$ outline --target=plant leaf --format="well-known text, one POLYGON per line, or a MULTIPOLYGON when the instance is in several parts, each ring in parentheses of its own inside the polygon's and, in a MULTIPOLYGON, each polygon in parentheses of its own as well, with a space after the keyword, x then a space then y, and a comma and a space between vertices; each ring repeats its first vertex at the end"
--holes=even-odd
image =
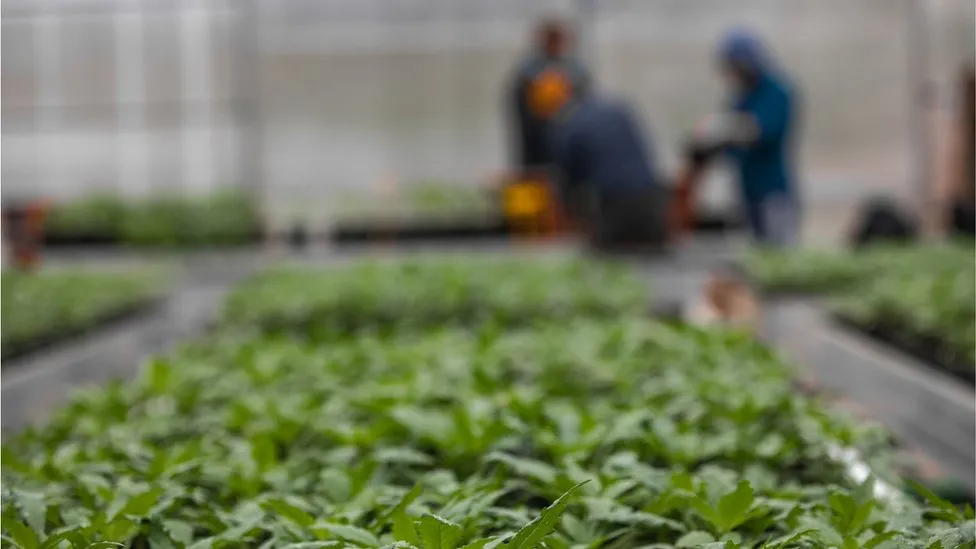
POLYGON ((920 495, 928 503, 934 507, 947 511, 961 519, 961 514, 956 506, 949 502, 941 498, 930 489, 924 485, 912 479, 907 479, 906 481, 912 491, 920 495))
POLYGON ((710 533, 702 531, 694 531, 688 533, 683 536, 675 543, 675 547, 680 548, 698 547, 698 546, 714 542, 715 538, 710 533))
POLYGON ((586 483, 581 483, 576 485, 562 495, 549 506, 542 510, 539 516, 526 525, 522 527, 505 546, 510 549, 534 549, 556 528, 569 501, 582 487, 586 483))
POLYGON ((278 515, 294 523, 303 528, 310 528, 315 522, 315 518, 307 512, 281 499, 272 499, 262 503, 261 506, 270 513, 278 515))
POLYGON ((23 523, 12 517, 4 517, 2 521, 2 527, 10 533, 11 540, 17 545, 23 549, 37 549, 39 545, 38 537, 34 531, 23 523))
POLYGON ((370 547, 378 547, 380 544, 379 539, 372 533, 362 528, 352 525, 335 523, 323 521, 319 521, 314 524, 311 529, 318 535, 323 533, 361 546, 370 547))
POLYGON ((747 517, 754 500, 753 489, 748 481, 743 480, 739 482, 737 488, 733 491, 721 497, 718 502, 716 510, 720 521, 723 533, 730 531, 745 521, 747 517))
POLYGON ((458 543, 463 535, 463 530, 461 526, 435 515, 429 514, 425 514, 421 518, 417 525, 418 533, 422 541, 424 549, 456 549, 458 543))
MULTIPOLYGON (((530 459, 516 457, 500 452, 493 452, 484 458, 486 463, 501 463, 511 468, 516 474, 532 479, 536 480, 544 484, 551 484, 555 483, 558 476, 558 469, 541 461, 530 459)), ((582 483, 577 486, 582 486, 582 483)))
POLYGON ((128 499, 122 509, 120 514, 129 517, 137 519, 146 518, 157 503, 162 493, 162 489, 157 487, 153 487, 128 499))
POLYGON ((862 549, 873 549, 885 542, 893 539, 899 536, 901 532, 893 531, 888 531, 886 532, 880 533, 874 536, 862 545, 862 549))

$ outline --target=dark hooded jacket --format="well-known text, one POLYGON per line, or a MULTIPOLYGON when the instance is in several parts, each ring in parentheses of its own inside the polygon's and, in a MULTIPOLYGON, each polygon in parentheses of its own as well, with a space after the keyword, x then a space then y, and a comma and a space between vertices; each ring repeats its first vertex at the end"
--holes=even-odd
POLYGON ((636 115, 629 106, 622 102, 599 98, 592 96, 570 103, 554 118, 550 141, 554 163, 559 168, 562 184, 567 192, 585 185, 594 189, 598 194, 645 189, 655 186, 655 168, 649 146, 636 115))
POLYGON ((583 97, 589 92, 590 77, 582 63, 574 58, 551 59, 537 52, 524 59, 517 68, 506 91, 505 107, 508 117, 512 161, 515 166, 522 169, 545 166, 551 163, 548 144, 548 122, 535 116, 528 105, 528 92, 536 78, 549 68, 556 68, 565 72, 573 86, 574 97, 583 97))
POLYGON ((758 124, 759 136, 756 142, 743 146, 730 146, 727 151, 737 168, 742 195, 749 202, 759 202, 773 194, 795 195, 796 179, 794 160, 795 135, 798 123, 798 103, 795 92, 785 76, 775 69, 760 41, 749 33, 739 31, 731 34, 723 41, 720 53, 724 61, 737 63, 751 68, 759 77, 754 87, 732 98, 728 106, 732 111, 751 115, 758 124))

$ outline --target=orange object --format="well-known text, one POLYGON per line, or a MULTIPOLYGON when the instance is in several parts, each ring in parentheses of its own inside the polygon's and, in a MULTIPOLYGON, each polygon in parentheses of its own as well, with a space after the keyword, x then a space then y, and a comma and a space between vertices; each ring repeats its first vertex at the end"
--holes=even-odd
POLYGON ((543 176, 537 173, 528 173, 517 179, 509 178, 501 188, 501 192, 504 214, 514 228, 516 235, 544 238, 548 238, 566 233, 571 226, 562 206, 556 188, 543 176))
POLYGON ((548 119, 554 116, 572 98, 573 88, 569 76, 564 72, 555 68, 550 68, 545 70, 534 79, 528 92, 528 103, 533 113, 543 119, 548 119))
POLYGON ((29 270, 37 267, 40 263, 45 220, 50 207, 47 201, 42 200, 33 202, 24 207, 4 212, 5 235, 12 248, 12 253, 15 265, 18 269, 29 270))
POLYGON ((693 230, 696 213, 696 197, 697 185, 700 174, 699 170, 692 168, 687 168, 679 175, 669 213, 669 226, 673 236, 679 238, 693 230))

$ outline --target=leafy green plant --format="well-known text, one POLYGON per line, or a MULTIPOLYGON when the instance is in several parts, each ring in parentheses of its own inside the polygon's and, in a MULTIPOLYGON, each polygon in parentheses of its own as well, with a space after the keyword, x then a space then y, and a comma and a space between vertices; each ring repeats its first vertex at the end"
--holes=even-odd
POLYGON ((939 355, 954 363, 976 364, 976 253, 970 241, 950 245, 909 247, 879 247, 860 252, 755 252, 746 263, 747 271, 766 291, 823 293, 828 296, 830 309, 845 318, 867 328, 880 328, 906 340, 930 342, 939 355))
POLYGON ((831 309, 865 327, 880 327, 906 338, 921 338, 936 342, 940 353, 954 362, 976 365, 976 263, 962 268, 920 270, 914 273, 903 273, 879 277, 873 285, 864 287, 857 291, 839 293, 830 301, 831 309))
POLYGON ((857 289, 861 286, 869 286, 879 277, 904 274, 948 267, 963 268, 972 267, 974 255, 972 242, 941 245, 907 246, 882 245, 862 250, 833 250, 815 249, 796 251, 786 251, 763 249, 754 250, 745 258, 742 265, 747 274, 764 291, 772 293, 791 293, 824 294, 857 289))
POLYGON ((362 329, 386 331, 425 328, 444 325, 492 324, 499 328, 554 319, 565 315, 586 316, 611 316, 644 312, 648 303, 645 283, 623 267, 590 265, 578 260, 527 261, 523 259, 459 257, 453 259, 401 261, 376 261, 329 269, 279 268, 259 275, 244 283, 229 298, 224 317, 227 323, 261 325, 267 330, 287 330, 295 326, 316 334, 344 334, 362 329))
POLYGON ((150 361, 137 381, 83 391, 46 426, 3 438, 0 468, 4 543, 20 547, 191 547, 477 549, 681 547, 764 548, 889 547, 972 547, 972 510, 956 510, 935 498, 927 504, 877 498, 871 481, 855 484, 832 456, 836 447, 859 447, 868 459, 880 462, 891 449, 874 444, 873 430, 855 425, 792 391, 790 369, 746 335, 665 324, 642 318, 643 289, 632 279, 619 297, 593 303, 574 294, 593 282, 615 280, 610 271, 563 262, 528 265, 485 260, 467 263, 373 264, 338 273, 275 272, 245 283, 231 300, 226 323, 208 337, 150 361), (332 298, 346 290, 369 305, 334 310, 332 298), (402 279, 368 278, 381 298, 352 288, 372 270, 402 279), (384 315, 391 310, 417 316, 397 322, 384 315), (492 276, 508 289, 491 294, 492 276), (518 314, 536 314, 534 322, 515 322, 518 314), (382 299, 392 299, 400 309, 381 309, 382 299), (605 308, 619 300, 623 308, 610 315, 605 308), (341 314, 352 314, 356 320, 336 325, 341 314), (418 290, 425 299, 401 301, 418 290))
POLYGON ((482 218, 501 215, 500 207, 494 194, 483 188, 462 184, 456 184, 432 181, 422 181, 404 185, 403 189, 395 195, 386 197, 368 193, 349 193, 338 197, 333 208, 332 215, 337 218, 352 221, 375 221, 380 222, 398 218, 419 219, 444 219, 455 220, 464 217, 482 218))
POLYGON ((94 237, 138 247, 183 247, 231 245, 249 243, 261 230, 261 219, 253 200, 245 193, 230 188, 202 196, 187 196, 180 194, 162 194, 140 199, 125 200, 115 195, 98 195, 76 202, 55 206, 45 224, 45 231, 53 238, 64 239, 94 237))
POLYGON ((137 270, 115 271, 56 270, 33 273, 6 270, 2 274, 2 352, 5 357, 19 353, 40 341, 50 341, 67 336, 146 303, 158 295, 164 284, 164 275, 158 268, 137 270))
MULTIPOLYGON (((5 514, 34 533, 39 543, 69 532, 82 545, 109 540, 129 545, 291 546, 538 547, 543 539, 549 547, 624 547, 710 540, 750 548, 789 535, 812 547, 834 534, 859 540, 897 529, 889 537, 900 542, 923 540, 958 522, 960 517, 911 511, 874 498, 870 489, 852 485, 828 451, 832 444, 858 444, 859 430, 791 392, 788 370, 744 336, 671 327, 631 317, 612 321, 578 320, 505 332, 484 328, 403 334, 387 340, 363 333, 321 344, 314 340, 228 331, 150 364, 139 382, 83 393, 47 427, 4 440, 2 470, 5 514), (862 528, 864 505, 871 511, 862 528)), ((9 535, 26 536, 16 525, 9 535)))
POLYGON ((206 197, 189 197, 178 195, 153 197, 133 204, 128 207, 121 230, 121 240, 126 244, 149 247, 184 247, 230 245, 247 243, 260 230, 260 219, 252 200, 244 194, 233 191, 222 191, 206 197))
POLYGON ((74 202, 70 202, 54 207, 49 214, 45 222, 45 233, 54 238, 61 238, 96 237, 110 239, 118 235, 122 226, 125 209, 122 199, 118 196, 113 194, 99 194, 74 202))

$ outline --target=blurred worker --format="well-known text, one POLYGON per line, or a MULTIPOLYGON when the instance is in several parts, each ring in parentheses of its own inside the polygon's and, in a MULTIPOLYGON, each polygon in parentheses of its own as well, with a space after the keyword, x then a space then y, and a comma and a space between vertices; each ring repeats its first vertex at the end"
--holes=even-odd
POLYGON ((623 102, 605 99, 591 92, 584 96, 574 93, 571 82, 554 74, 542 79, 530 94, 529 103, 533 113, 550 123, 550 149, 554 165, 559 173, 560 195, 567 201, 581 190, 593 200, 590 204, 575 202, 572 213, 582 218, 592 232, 592 244, 601 249, 615 249, 664 245, 666 237, 666 215, 668 202, 666 190, 656 182, 651 154, 635 113, 623 102))
POLYGON ((692 164, 700 165, 716 153, 726 154, 734 162, 738 175, 741 200, 751 232, 758 243, 772 245, 792 245, 798 237, 800 209, 793 154, 798 114, 798 106, 794 90, 783 74, 774 66, 766 49, 757 37, 745 30, 737 30, 728 34, 721 42, 719 52, 721 70, 731 89, 731 100, 722 116, 713 120, 710 128, 700 129, 707 137, 699 136, 692 151, 692 164))
POLYGON ((528 104, 528 99, 531 92, 540 82, 554 75, 569 81, 575 94, 585 94, 589 86, 589 76, 582 64, 574 55, 572 33, 565 24, 557 20, 545 20, 537 27, 534 47, 518 65, 514 75, 506 90, 506 110, 509 120, 511 144, 514 168, 524 177, 545 179, 545 169, 551 164, 547 142, 547 121, 534 114, 528 104))

